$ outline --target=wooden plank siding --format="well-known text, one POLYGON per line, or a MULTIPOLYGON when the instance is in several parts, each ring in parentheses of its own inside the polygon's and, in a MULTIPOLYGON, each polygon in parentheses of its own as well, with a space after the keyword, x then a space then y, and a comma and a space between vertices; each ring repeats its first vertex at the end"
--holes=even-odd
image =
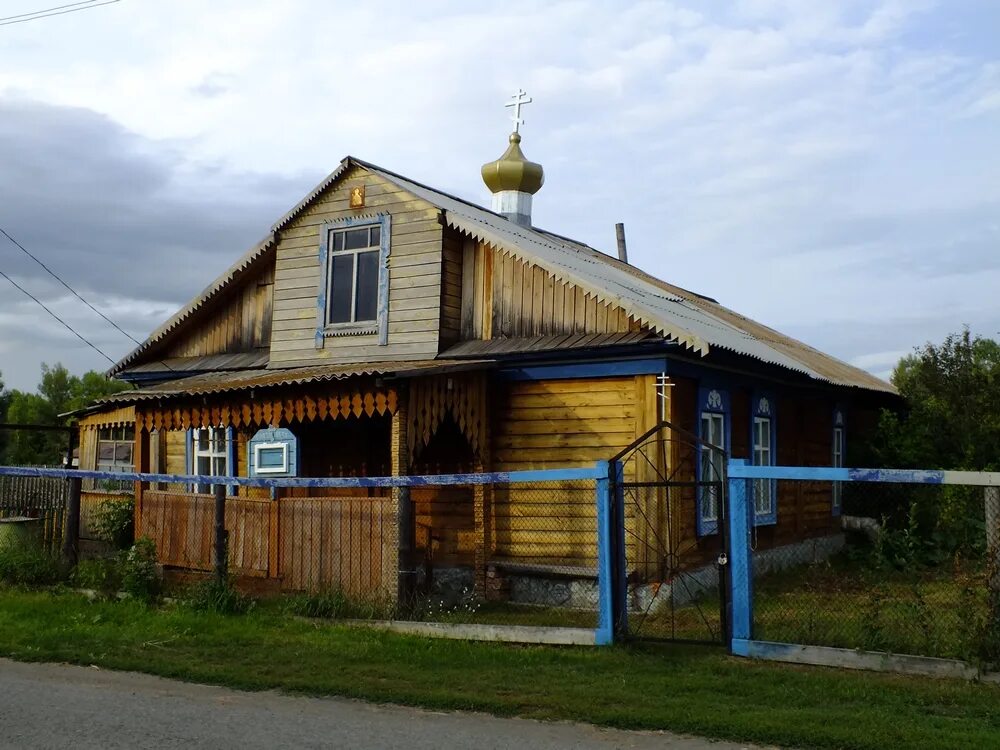
POLYGON ((272 310, 275 272, 273 265, 264 268, 260 273, 248 279, 226 297, 210 306, 204 313, 193 318, 185 327, 185 333, 180 334, 160 356, 177 357, 192 357, 216 354, 264 351, 269 349, 272 332, 272 310))
POLYGON ((463 339, 515 338, 578 333, 617 333, 639 330, 640 326, 619 307, 604 303, 575 285, 559 281, 541 268, 517 259, 486 244, 469 242, 465 245, 461 291, 463 295, 461 328, 463 339))
MULTIPOLYGON (((453 230, 446 230, 443 237, 441 269, 440 328, 440 346, 442 350, 458 341, 461 337, 463 286, 463 236, 453 230)), ((432 319, 429 317, 422 317, 418 319, 432 319)))
MULTIPOLYGON (((493 468, 499 471, 584 466, 609 458, 636 440, 655 420, 654 376, 620 377, 504 383, 494 415, 493 468)), ((596 513, 593 483, 565 482, 495 488, 494 499, 494 557, 499 560, 534 565, 592 568, 596 563, 596 513)), ((634 526, 634 509, 628 510, 627 522, 634 526)))
POLYGON ((433 358, 439 352, 442 314, 446 317, 445 331, 455 327, 454 297, 461 297, 455 283, 461 272, 450 263, 444 275, 451 285, 442 296, 442 246, 447 244, 452 262, 457 252, 454 238, 445 243, 438 209, 357 166, 316 200, 279 233, 275 261, 274 316, 270 365, 276 367, 433 358), (349 335, 324 338, 322 348, 316 348, 317 300, 320 277, 319 250, 322 226, 329 221, 388 212, 393 219, 390 234, 388 344, 379 347, 377 334, 349 335), (365 186, 366 208, 354 211, 348 207, 348 197, 352 187, 365 186))
MULTIPOLYGON (((833 400, 789 393, 778 398, 775 428, 776 462, 783 465, 808 466, 831 466, 833 400)), ((839 530, 839 519, 832 514, 832 485, 828 483, 804 482, 777 482, 777 524, 755 527, 755 549, 763 550, 834 533, 839 530)), ((696 503, 695 490, 680 490, 676 495, 681 499, 685 561, 693 565, 712 562, 718 553, 718 539, 713 535, 698 539, 695 526, 696 503)), ((731 401, 731 454, 733 458, 751 459, 751 392, 744 388, 733 388, 729 390, 731 401)), ((675 425, 697 434, 699 416, 697 410, 698 381, 686 378, 673 378, 673 410, 675 425)), ((693 481, 696 477, 696 450, 682 439, 675 442, 674 460, 679 467, 678 480, 693 481)))

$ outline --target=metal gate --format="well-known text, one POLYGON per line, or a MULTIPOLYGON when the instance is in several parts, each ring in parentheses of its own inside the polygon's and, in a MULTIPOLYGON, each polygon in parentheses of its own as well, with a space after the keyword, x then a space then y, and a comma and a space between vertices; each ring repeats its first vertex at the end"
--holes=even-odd
POLYGON ((617 635, 635 638, 717 644, 727 643, 728 627, 726 569, 728 554, 726 533, 725 470, 727 459, 725 451, 663 421, 612 460, 612 540, 615 560, 613 582, 614 616, 617 635))

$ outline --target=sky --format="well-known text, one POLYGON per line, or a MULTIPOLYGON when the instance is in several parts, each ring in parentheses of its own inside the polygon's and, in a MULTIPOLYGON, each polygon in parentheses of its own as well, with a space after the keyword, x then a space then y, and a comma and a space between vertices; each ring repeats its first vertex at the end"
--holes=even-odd
MULTIPOLYGON (((534 99, 523 111, 522 150, 546 169, 546 184, 534 199, 534 224, 614 253, 614 223, 625 222, 630 261, 653 275, 710 296, 739 312, 884 377, 900 357, 965 326, 986 337, 1000 334, 1000 6, 993 0, 762 0, 646 2, 332 2, 320 0, 123 0, 82 12, 0 27, 0 225, 139 341, 264 236, 270 225, 349 154, 481 204, 490 205, 478 168, 503 153, 511 125, 504 104, 520 86, 534 99)), ((35 388, 41 363, 61 362, 76 372, 110 365, 0 277, 0 372, 7 387, 35 388)), ((0 236, 0 267, 115 360, 134 346, 0 236)), ((0 17, 63 4, 54 0, 2 0, 0 17)))

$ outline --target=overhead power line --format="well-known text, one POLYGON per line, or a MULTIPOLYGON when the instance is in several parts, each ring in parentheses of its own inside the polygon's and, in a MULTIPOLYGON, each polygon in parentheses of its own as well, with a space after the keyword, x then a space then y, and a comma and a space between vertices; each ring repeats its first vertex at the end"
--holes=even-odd
POLYGON ((108 355, 97 346, 81 334, 60 317, 41 301, 4 272, 0 270, 0 276, 7 280, 16 288, 36 303, 53 318, 91 348, 100 354, 114 366, 115 360, 108 355))
POLYGON ((82 1, 49 8, 37 11, 4 17, 0 17, 0 26, 17 24, 91 9, 120 2, 120 0, 103 0, 99 2, 95 0, 82 0, 82 1))
POLYGON ((17 247, 89 308, 114 328, 132 341, 135 345, 142 345, 139 341, 126 331, 114 321, 87 300, 36 256, 29 251, 19 242, 7 232, 4 228, 0 227, 0 233, 8 240, 17 247))

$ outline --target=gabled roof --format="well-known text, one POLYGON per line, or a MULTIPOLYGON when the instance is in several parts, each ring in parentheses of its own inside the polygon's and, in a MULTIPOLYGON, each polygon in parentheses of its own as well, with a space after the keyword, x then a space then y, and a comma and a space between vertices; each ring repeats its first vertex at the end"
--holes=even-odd
POLYGON ((891 385, 873 375, 741 315, 708 298, 670 284, 584 244, 537 228, 521 226, 494 212, 353 157, 346 157, 339 166, 272 227, 272 234, 244 256, 237 263, 111 370, 111 374, 118 372, 159 341, 259 261, 274 245, 279 232, 351 168, 358 165, 441 210, 447 225, 516 258, 537 265, 561 281, 575 284, 604 302, 614 304, 667 339, 704 356, 715 347, 800 373, 819 381, 886 392, 896 392, 891 385))
POLYGON ((235 285, 240 279, 256 270, 275 249, 275 237, 273 233, 254 246, 191 301, 150 334, 147 339, 118 362, 106 373, 109 377, 120 373, 172 333, 207 303, 235 285))

